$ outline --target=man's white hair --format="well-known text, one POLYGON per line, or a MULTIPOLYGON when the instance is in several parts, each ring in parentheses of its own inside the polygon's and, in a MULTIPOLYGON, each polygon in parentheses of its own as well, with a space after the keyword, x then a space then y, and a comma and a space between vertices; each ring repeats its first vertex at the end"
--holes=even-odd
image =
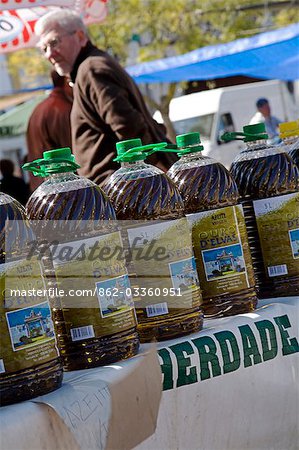
POLYGON ((55 27, 58 27, 67 32, 73 32, 79 30, 83 30, 86 36, 88 36, 88 32, 86 27, 81 18, 78 14, 70 10, 64 9, 59 10, 51 11, 43 16, 36 22, 35 27, 35 33, 39 36, 55 27))

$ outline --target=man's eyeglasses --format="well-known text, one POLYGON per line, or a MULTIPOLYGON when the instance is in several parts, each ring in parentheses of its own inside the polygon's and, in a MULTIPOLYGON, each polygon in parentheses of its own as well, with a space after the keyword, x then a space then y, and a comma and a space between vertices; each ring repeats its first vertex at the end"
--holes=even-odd
POLYGON ((53 38, 46 44, 39 46, 41 53, 45 55, 49 49, 52 51, 60 46, 64 37, 72 35, 76 33, 76 31, 73 31, 57 37, 53 38))

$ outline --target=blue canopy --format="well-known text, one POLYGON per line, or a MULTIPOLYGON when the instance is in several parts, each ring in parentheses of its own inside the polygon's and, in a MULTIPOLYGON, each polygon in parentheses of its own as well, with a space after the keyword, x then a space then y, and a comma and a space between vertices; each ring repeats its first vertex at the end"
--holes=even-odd
POLYGON ((273 31, 263 33, 247 38, 239 39, 228 43, 204 47, 179 56, 160 59, 127 67, 128 73, 139 83, 175 82, 193 80, 204 80, 237 75, 242 75, 259 78, 268 79, 294 80, 299 78, 299 22, 273 31))

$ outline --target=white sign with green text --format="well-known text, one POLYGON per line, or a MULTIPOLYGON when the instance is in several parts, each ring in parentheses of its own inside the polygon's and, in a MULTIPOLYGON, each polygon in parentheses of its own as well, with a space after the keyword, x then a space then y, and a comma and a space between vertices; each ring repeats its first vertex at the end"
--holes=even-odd
POLYGON ((183 450, 254 450, 268 449, 275 450, 296 450, 298 441, 298 410, 299 398, 298 394, 299 340, 298 334, 299 298, 292 297, 263 301, 255 312, 222 319, 206 320, 202 331, 180 339, 159 343, 158 351, 163 377, 163 394, 159 412, 157 428, 155 434, 137 447, 138 450, 178 449, 183 450))

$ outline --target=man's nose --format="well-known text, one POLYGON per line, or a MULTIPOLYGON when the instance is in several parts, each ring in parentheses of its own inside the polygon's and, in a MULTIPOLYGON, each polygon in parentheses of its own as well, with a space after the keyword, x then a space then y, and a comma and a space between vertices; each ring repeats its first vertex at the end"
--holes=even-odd
POLYGON ((57 49, 54 48, 49 45, 50 46, 47 46, 45 53, 46 58, 49 60, 53 59, 58 53, 57 49))

